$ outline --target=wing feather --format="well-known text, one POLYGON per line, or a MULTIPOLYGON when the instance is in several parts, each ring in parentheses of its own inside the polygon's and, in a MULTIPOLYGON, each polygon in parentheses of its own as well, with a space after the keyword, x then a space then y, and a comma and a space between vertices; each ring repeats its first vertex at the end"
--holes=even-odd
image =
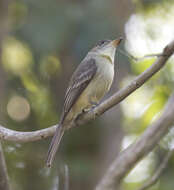
POLYGON ((67 114, 70 110, 78 98, 84 90, 88 85, 92 79, 95 75, 97 70, 97 67, 94 59, 89 59, 81 62, 81 63, 77 68, 72 77, 69 83, 69 86, 66 92, 64 102, 64 106, 62 115, 61 120, 62 123, 67 114))

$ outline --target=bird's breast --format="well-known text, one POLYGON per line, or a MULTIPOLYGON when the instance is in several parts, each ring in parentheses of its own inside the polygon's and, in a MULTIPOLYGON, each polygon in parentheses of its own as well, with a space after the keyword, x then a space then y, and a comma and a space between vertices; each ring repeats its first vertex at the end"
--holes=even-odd
POLYGON ((95 79, 93 80, 96 80, 96 89, 98 89, 97 93, 97 97, 100 99, 107 93, 111 86, 113 81, 114 75, 114 64, 111 64, 110 61, 101 59, 100 61, 99 59, 97 63, 96 63, 98 67, 95 79))
POLYGON ((109 60, 105 58, 99 58, 96 60, 97 68, 98 68, 97 70, 97 74, 99 77, 101 81, 103 78, 103 82, 106 83, 110 83, 108 84, 112 83, 114 76, 114 63, 111 63, 110 60, 109 60))
POLYGON ((90 103, 95 102, 93 103, 98 103, 108 91, 110 88, 113 81, 114 75, 114 65, 109 62, 108 60, 99 59, 97 60, 96 61, 97 67, 97 71, 95 75, 86 88, 79 97, 75 104, 73 106, 66 118, 66 121, 70 121, 73 119, 71 118, 76 118, 77 115, 82 112, 83 109, 89 108, 93 105, 90 103))

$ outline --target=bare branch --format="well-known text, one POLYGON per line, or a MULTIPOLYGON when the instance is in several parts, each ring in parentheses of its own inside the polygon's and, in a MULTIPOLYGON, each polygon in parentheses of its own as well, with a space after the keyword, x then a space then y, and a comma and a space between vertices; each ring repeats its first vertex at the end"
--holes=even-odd
POLYGON ((121 180, 135 165, 141 159, 151 151, 153 150, 153 149, 160 140, 168 131, 168 130, 172 125, 174 121, 174 93, 169 100, 167 104, 161 117, 156 121, 149 126, 140 138, 126 149, 122 152, 119 155, 112 163, 102 179, 99 183, 96 188, 96 190, 112 190, 119 185, 121 180))
POLYGON ((137 77, 127 86, 120 90, 109 98, 103 102, 93 110, 83 115, 82 116, 78 121, 77 123, 81 125, 82 124, 87 122, 102 114, 119 103, 137 89, 141 86, 156 73, 165 65, 167 61, 174 52, 174 41, 173 41, 165 47, 162 54, 165 56, 163 56, 158 57, 158 58, 152 66, 147 69, 141 74, 137 77))
MULTIPOLYGON (((158 58, 153 65, 146 70, 136 78, 127 86, 120 90, 102 103, 94 109, 85 114, 78 118, 77 122, 70 125, 74 126, 79 125, 86 123, 86 122, 96 118, 98 116, 102 114, 120 102, 141 86, 157 72, 164 66, 169 58, 170 58, 174 51, 174 41, 173 41, 165 47, 163 52, 163 56, 158 57, 158 58)), ((49 127, 49 128, 36 131, 32 132, 21 132, 8 129, 2 126, 0 126, 0 138, 5 140, 19 142, 26 142, 39 140, 45 138, 54 134, 56 127, 56 126, 49 127)))
POLYGON ((9 179, 7 170, 6 163, 4 157, 4 156, 3 152, 2 147, 0 142, 0 189, 5 190, 10 190, 9 179))
POLYGON ((0 126, 0 139, 11 141, 18 142, 27 142, 40 140, 44 138, 46 138, 54 134, 54 133, 56 129, 56 125, 53 126, 45 129, 35 131, 33 132, 22 132, 9 129, 6 128, 2 126, 0 126))
POLYGON ((172 155, 174 151, 174 149, 171 149, 164 158, 162 162, 159 167, 155 173, 149 180, 150 181, 148 181, 144 184, 143 185, 143 186, 138 189, 140 190, 145 190, 147 189, 156 183, 160 177, 162 173, 167 166, 168 162, 172 155))

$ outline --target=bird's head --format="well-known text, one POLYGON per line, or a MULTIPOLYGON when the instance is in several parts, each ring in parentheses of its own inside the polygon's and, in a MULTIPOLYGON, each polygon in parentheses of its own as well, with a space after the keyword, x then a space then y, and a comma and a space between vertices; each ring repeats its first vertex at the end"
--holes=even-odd
POLYGON ((111 40, 102 40, 98 42, 94 48, 91 48, 93 49, 89 52, 94 53, 106 57, 110 58, 113 63, 114 61, 114 60, 116 49, 122 40, 122 38, 117 38, 119 39, 111 40))

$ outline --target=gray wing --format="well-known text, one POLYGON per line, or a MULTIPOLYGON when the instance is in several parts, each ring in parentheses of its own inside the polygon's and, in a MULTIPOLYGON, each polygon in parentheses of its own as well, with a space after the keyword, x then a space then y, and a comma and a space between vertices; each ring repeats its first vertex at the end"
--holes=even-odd
POLYGON ((71 79, 67 90, 65 95, 63 113, 62 112, 61 122, 62 122, 78 98, 79 97, 95 75, 97 70, 97 67, 94 59, 86 59, 81 62, 81 63, 77 68, 73 75, 71 79))
POLYGON ((87 59, 83 61, 82 62, 78 67, 72 76, 71 80, 70 81, 69 86, 66 92, 65 96, 63 112, 61 117, 59 125, 56 130, 55 134, 51 142, 51 144, 48 151, 47 158, 47 166, 50 167, 51 167, 51 165, 55 156, 57 150, 59 146, 60 142, 65 130, 62 125, 63 122, 66 116, 76 101, 83 91, 87 86, 95 75, 97 70, 97 67, 94 59, 87 59))

